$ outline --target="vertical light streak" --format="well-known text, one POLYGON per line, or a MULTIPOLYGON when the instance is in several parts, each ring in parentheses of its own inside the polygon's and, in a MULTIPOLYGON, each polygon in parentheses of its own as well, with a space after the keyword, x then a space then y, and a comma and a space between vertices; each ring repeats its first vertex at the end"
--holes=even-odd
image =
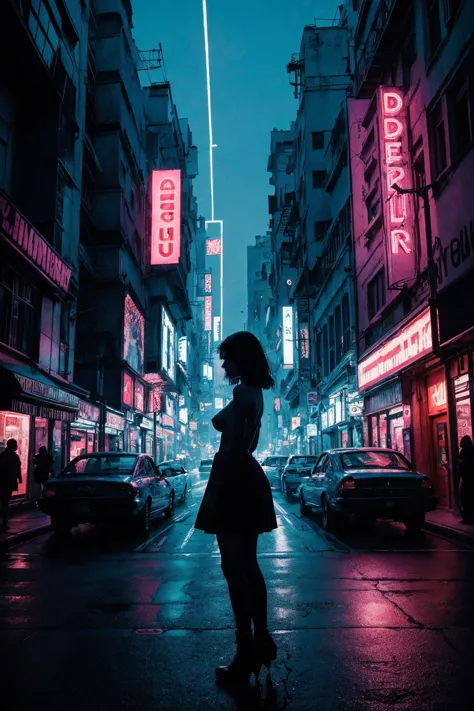
POLYGON ((214 146, 213 139, 212 111, 211 92, 210 69, 209 41, 208 32, 207 0, 202 0, 203 12, 204 38, 205 50, 206 72, 207 94, 209 133, 209 152, 210 174, 211 209, 211 221, 214 221, 215 216, 214 203, 214 182, 213 159, 213 150, 214 146))

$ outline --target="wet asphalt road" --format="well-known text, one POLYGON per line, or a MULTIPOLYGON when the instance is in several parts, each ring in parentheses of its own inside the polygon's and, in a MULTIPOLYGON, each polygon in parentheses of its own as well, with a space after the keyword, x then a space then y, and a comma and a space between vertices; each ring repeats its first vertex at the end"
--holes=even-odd
POLYGON ((474 709, 473 660, 474 636, 474 548, 427 533, 413 539, 398 524, 380 523, 372 530, 350 530, 337 538, 322 533, 317 516, 301 517, 297 502, 288 503, 275 491, 279 530, 260 537, 260 560, 269 588, 270 627, 279 647, 279 657, 272 670, 273 687, 268 689, 262 672, 262 686, 226 691, 215 685, 214 668, 233 657, 233 620, 214 537, 192 529, 204 484, 198 482, 188 503, 177 508, 173 522, 159 518, 148 541, 130 538, 126 533, 104 527, 82 526, 66 541, 49 534, 13 548, 0 559, 0 628, 2 711, 45 708, 49 711, 90 711, 116 709, 190 710, 272 709, 338 711, 474 709))

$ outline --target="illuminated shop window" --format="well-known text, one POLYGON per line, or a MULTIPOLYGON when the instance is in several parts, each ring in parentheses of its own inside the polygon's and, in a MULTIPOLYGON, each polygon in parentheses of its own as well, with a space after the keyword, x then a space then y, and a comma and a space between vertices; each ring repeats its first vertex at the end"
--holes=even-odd
POLYGON ((16 440, 18 444, 18 448, 17 453, 20 457, 21 465, 22 481, 14 495, 25 495, 27 491, 28 468, 29 462, 29 448, 30 416, 18 414, 14 412, 8 412, 2 411, 0 414, 0 453, 6 448, 6 442, 11 438, 16 440))

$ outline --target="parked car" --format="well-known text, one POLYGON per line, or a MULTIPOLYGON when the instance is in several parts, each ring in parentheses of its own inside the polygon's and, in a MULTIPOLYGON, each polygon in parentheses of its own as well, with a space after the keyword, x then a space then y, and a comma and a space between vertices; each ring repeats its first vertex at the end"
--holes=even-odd
POLYGON ((281 489, 286 498, 289 498, 295 494, 301 482, 301 477, 309 477, 318 459, 317 455, 291 455, 288 459, 283 471, 281 479, 281 489))
POLYGON ((281 475, 288 459, 288 457, 283 455, 271 455, 265 457, 262 461, 261 465, 270 483, 273 488, 280 488, 281 482, 281 475))
POLYGON ((200 463, 199 470, 199 474, 202 476, 209 476, 211 471, 213 460, 211 459, 203 459, 200 463))
POLYGON ((53 530, 59 533, 69 533, 73 527, 86 522, 92 523, 117 521, 132 522, 143 534, 148 534, 153 516, 162 513, 171 518, 174 511, 174 492, 172 486, 164 476, 160 474, 152 459, 148 455, 119 452, 86 454, 76 457, 57 475, 49 479, 38 502, 39 509, 50 516, 53 530))
POLYGON ((420 531, 425 521, 425 513, 435 508, 438 500, 434 487, 429 477, 416 471, 405 457, 397 451, 378 448, 360 448, 356 449, 335 449, 324 452, 319 458, 310 477, 301 482, 299 489, 300 506, 302 513, 307 513, 313 508, 322 512, 323 527, 327 530, 335 530, 340 522, 352 514, 365 520, 381 518, 404 522, 409 531, 420 531))
POLYGON ((185 503, 190 486, 189 476, 188 472, 181 461, 164 461, 158 465, 158 472, 167 479, 171 485, 175 493, 175 501, 179 501, 181 503, 185 503))

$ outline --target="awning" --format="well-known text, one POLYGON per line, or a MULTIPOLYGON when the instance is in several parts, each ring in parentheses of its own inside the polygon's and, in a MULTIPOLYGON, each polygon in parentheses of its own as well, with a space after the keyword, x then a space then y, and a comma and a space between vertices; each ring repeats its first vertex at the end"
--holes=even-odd
MULTIPOLYGON (((53 380, 30 366, 16 363, 0 363, 0 408, 34 416, 71 422, 77 418, 79 407, 79 395, 61 387, 53 380)), ((77 388, 78 393, 85 394, 81 389, 77 388)))

